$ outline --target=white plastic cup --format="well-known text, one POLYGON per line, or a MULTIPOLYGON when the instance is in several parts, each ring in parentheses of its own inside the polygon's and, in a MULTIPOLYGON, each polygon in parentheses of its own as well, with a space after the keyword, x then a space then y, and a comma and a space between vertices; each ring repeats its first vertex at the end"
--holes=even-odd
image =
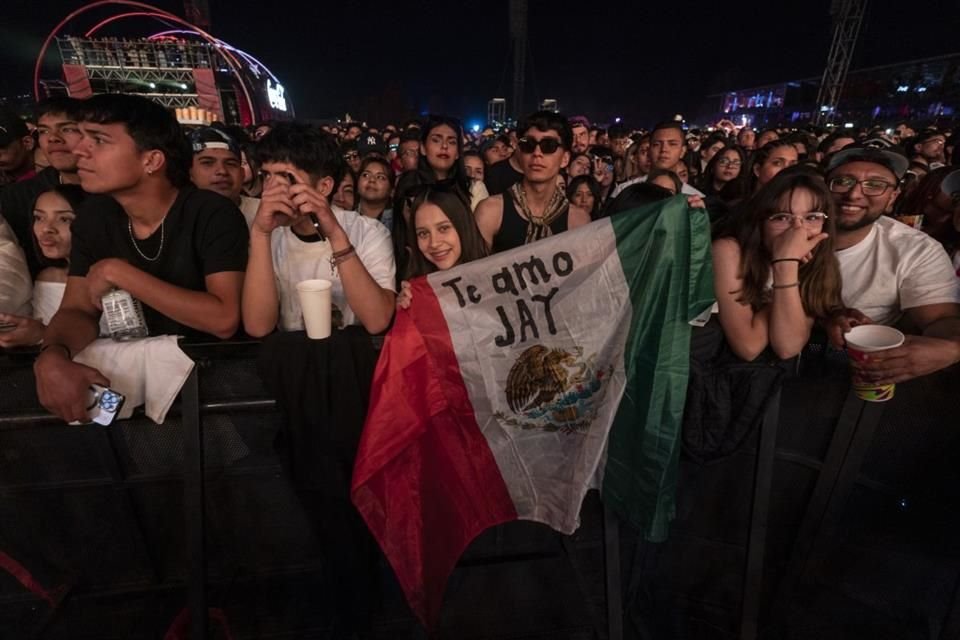
POLYGON ((332 305, 331 294, 332 282, 324 279, 304 280, 296 285, 303 316, 306 333, 310 339, 325 339, 331 335, 332 327, 332 305))
MULTIPOLYGON (((861 362, 866 359, 867 354, 899 347, 903 344, 905 337, 903 333, 894 328, 881 325, 858 325, 844 335, 847 346, 847 352, 851 359, 861 362)), ((854 374, 853 385, 856 395, 863 400, 871 402, 884 402, 893 398, 895 390, 895 384, 881 385, 865 380, 854 374)))

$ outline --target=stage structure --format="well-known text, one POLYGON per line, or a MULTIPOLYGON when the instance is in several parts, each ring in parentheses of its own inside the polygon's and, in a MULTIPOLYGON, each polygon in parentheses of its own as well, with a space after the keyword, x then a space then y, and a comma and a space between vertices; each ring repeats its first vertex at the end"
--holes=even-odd
POLYGON ((488 101, 487 116, 487 126, 500 127, 507 121, 506 112, 506 98, 493 98, 488 101))
POLYGON ((45 95, 64 93, 80 99, 101 93, 123 93, 141 95, 175 110, 177 117, 183 124, 200 125, 215 121, 245 125, 268 120, 288 120, 294 117, 293 106, 284 87, 273 73, 255 57, 214 37, 202 29, 177 16, 143 3, 127 0, 103 0, 88 5, 70 14, 50 33, 37 59, 35 70, 35 94, 38 100, 45 95), (99 32, 111 23, 132 18, 160 22, 165 29, 137 38, 98 37, 99 32), (66 34, 67 26, 75 27, 78 16, 95 7, 102 13, 106 7, 113 11, 84 31, 82 36, 66 34), (40 80, 40 74, 55 43, 64 80, 40 80))

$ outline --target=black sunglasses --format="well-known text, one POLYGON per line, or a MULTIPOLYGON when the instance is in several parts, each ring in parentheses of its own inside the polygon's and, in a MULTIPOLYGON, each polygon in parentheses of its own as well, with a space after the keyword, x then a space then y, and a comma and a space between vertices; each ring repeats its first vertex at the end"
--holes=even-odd
POLYGON ((563 145, 559 139, 551 137, 546 137, 539 140, 524 137, 517 140, 517 144, 519 149, 522 153, 529 154, 533 153, 538 146, 543 154, 551 154, 556 152, 563 145))

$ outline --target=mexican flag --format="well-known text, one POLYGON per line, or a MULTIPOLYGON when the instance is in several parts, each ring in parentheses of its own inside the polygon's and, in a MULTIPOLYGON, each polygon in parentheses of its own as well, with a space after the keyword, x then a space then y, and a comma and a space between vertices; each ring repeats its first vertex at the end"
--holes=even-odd
POLYGON ((713 301, 709 225, 706 211, 689 209, 684 196, 680 196, 414 281, 412 308, 399 312, 384 345, 373 382, 370 407, 354 470, 351 497, 390 561, 412 609, 429 628, 437 624, 446 580, 469 542, 488 527, 518 519, 539 521, 567 535, 578 529, 581 503, 588 489, 599 488, 607 505, 653 540, 664 540, 673 517, 680 428, 688 375, 690 321, 713 301))

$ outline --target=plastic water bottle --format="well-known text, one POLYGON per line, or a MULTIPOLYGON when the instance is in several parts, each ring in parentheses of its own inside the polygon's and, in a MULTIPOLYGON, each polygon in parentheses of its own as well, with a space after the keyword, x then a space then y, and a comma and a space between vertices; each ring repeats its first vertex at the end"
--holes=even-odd
POLYGON ((104 295, 101 299, 103 313, 108 329, 110 337, 117 341, 128 341, 148 337, 148 331, 140 301, 133 298, 129 292, 120 289, 116 289, 104 295))

